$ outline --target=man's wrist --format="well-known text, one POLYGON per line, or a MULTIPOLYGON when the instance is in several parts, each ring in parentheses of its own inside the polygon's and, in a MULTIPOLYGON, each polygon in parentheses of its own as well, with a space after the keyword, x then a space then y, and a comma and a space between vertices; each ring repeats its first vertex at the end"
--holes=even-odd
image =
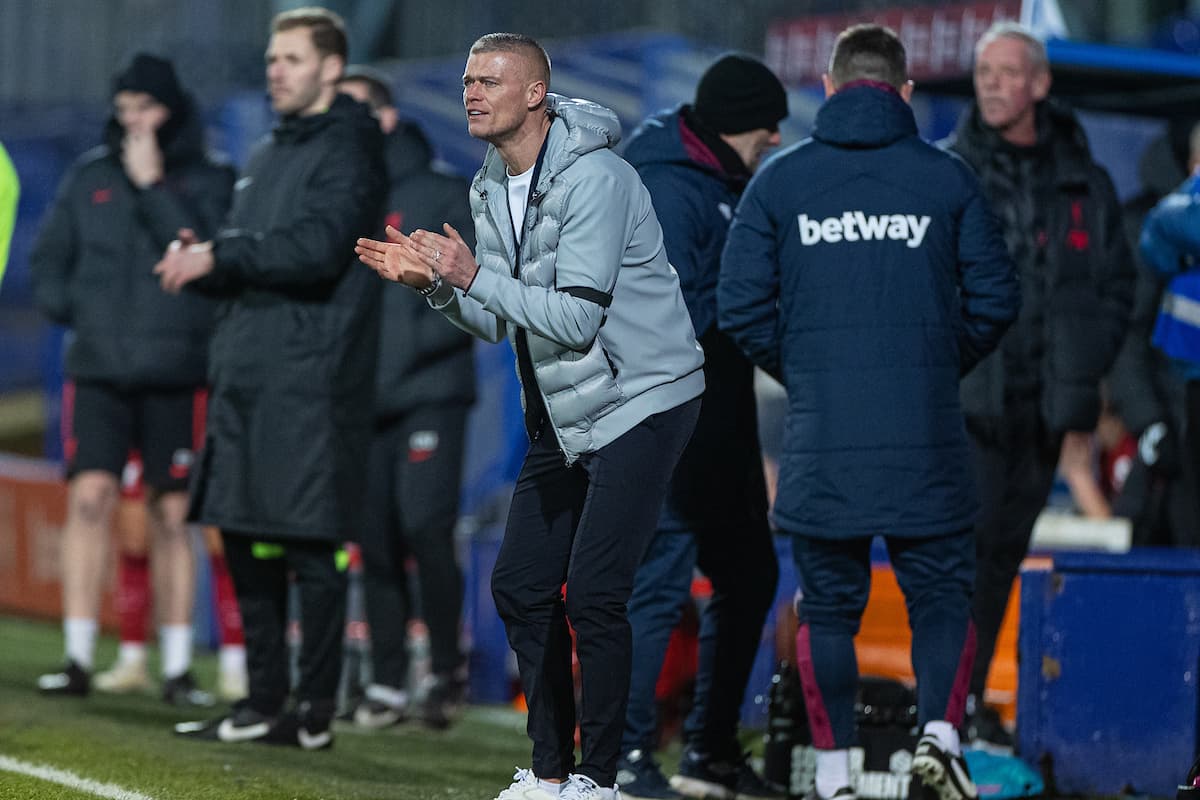
POLYGON ((415 290, 423 297, 427 298, 431 297, 441 286, 443 282, 442 277, 434 271, 432 279, 429 285, 423 288, 415 290))

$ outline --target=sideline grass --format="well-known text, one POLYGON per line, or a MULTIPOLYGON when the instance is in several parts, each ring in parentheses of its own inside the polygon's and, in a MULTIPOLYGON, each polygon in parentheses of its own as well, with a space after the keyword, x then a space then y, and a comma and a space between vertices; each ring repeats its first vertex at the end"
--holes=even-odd
MULTIPOLYGON (((339 722, 332 751, 310 752, 258 745, 191 742, 171 735, 171 724, 198 715, 169 707, 153 696, 114 696, 94 693, 87 699, 40 697, 33 688, 35 677, 61 662, 61 640, 58 626, 0 617, 0 754, 25 762, 54 767, 161 800, 261 800, 283 798, 299 800, 403 800, 491 798, 510 781, 514 765, 528 765, 530 746, 524 734, 524 716, 505 708, 471 707, 458 725, 439 733, 412 723, 381 732, 363 733, 339 722)), ((92 795, 21 775, 0 771, 0 800, 23 798, 81 800, 92 795)), ((211 656, 202 656, 196 666, 201 685, 212 685, 215 667, 211 656)), ((97 664, 106 665, 115 653, 115 643, 106 639, 99 647, 97 664)))

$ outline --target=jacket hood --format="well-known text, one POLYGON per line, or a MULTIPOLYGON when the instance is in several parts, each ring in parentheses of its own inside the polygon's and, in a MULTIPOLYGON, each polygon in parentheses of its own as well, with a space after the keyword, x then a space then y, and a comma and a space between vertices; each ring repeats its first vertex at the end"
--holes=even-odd
POLYGON ((404 178, 414 173, 428 169, 433 159, 432 146, 420 127, 413 123, 401 121, 395 129, 385 137, 385 157, 390 180, 394 182, 404 178))
POLYGON ((625 160, 638 169, 653 164, 671 164, 696 165, 687 154, 680 131, 680 122, 683 105, 672 109, 660 111, 647 118, 635 129, 628 141, 624 153, 625 160))
POLYGON ((917 135, 917 127, 911 108, 895 91, 867 85, 845 87, 826 100, 817 113, 812 135, 814 139, 834 146, 846 148, 876 148, 883 147, 903 138, 917 135))
POLYGON ((338 93, 326 112, 304 116, 288 115, 281 118, 273 131, 274 138, 279 142, 302 141, 325 129, 336 122, 341 121, 362 129, 368 129, 374 131, 373 135, 379 135, 378 121, 370 112, 368 106, 355 100, 347 94, 338 93))
MULTIPOLYGON (((614 111, 590 101, 547 93, 547 112, 553 120, 547 136, 546 153, 539 179, 539 187, 570 166, 582 155, 598 150, 615 147, 621 138, 621 124, 614 111)), ((490 144, 481 169, 481 179, 501 184, 506 178, 506 167, 497 149, 490 144)))
POLYGON ((1070 108, 1051 97, 1038 103, 1036 111, 1037 143, 1031 147, 1021 147, 1011 144, 983 122, 976 103, 972 102, 962 115, 950 140, 950 146, 962 155, 977 169, 994 151, 1015 154, 1039 152, 1051 157, 1059 183, 1081 182, 1086 180, 1091 158, 1087 137, 1075 114, 1070 108))
MULTIPOLYGON (((185 94, 181 112, 173 116, 159 129, 157 137, 164 156, 164 163, 169 168, 179 164, 192 162, 202 158, 205 152, 203 127, 193 96, 185 94)), ((104 142, 114 156, 120 158, 124 130, 114 115, 107 120, 104 131, 104 142)))

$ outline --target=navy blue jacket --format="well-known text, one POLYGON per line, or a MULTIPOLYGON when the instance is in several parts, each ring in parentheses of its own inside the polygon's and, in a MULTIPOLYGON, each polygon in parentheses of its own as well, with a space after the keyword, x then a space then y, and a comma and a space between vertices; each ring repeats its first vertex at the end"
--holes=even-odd
POLYGON ((781 529, 811 537, 838 538, 875 535, 934 536, 967 529, 973 524, 977 503, 959 394, 959 378, 992 349, 1019 311, 1019 291, 1012 260, 972 171, 961 160, 919 140, 911 109, 896 93, 869 86, 853 86, 831 97, 818 112, 813 137, 770 158, 751 182, 736 211, 724 252, 718 288, 719 323, 754 361, 785 383, 788 409, 774 517, 781 529))
POLYGON ((717 285, 721 255, 733 211, 749 175, 737 154, 714 135, 698 134, 688 106, 651 116, 633 134, 623 155, 636 169, 650 193, 660 223, 669 261, 678 273, 683 296, 704 354, 705 391, 697 426, 676 467, 659 522, 660 530, 702 530, 717 527, 732 529, 756 523, 766 526, 767 503, 759 443, 752 363, 717 325, 717 285), (714 150, 725 147, 724 159, 714 150))

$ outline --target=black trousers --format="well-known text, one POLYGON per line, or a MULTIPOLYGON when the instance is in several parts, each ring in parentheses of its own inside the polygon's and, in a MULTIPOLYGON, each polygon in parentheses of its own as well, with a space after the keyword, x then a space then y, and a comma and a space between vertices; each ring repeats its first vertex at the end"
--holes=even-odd
POLYGON ((975 526, 977 554, 973 612, 977 635, 977 648, 969 691, 981 699, 1014 579, 1027 552, 1035 521, 1045 507, 1053 486, 1061 445, 1061 436, 1047 435, 1037 418, 1007 419, 1006 431, 999 441, 987 441, 971 433, 972 456, 981 502, 981 510, 975 526))
POLYGON ((345 620, 346 576, 338 562, 340 546, 331 542, 274 541, 238 532, 222 531, 228 566, 235 586, 244 627, 249 683, 248 705, 261 713, 273 716, 281 712, 291 692, 287 641, 289 573, 293 574, 299 591, 302 640, 299 657, 299 678, 294 692, 296 703, 310 703, 310 714, 317 719, 332 719, 341 669, 345 620))
POLYGON ((409 663, 405 631, 416 606, 429 629, 433 673, 449 674, 461 665, 463 659, 459 642, 464 580, 456 556, 453 534, 457 519, 466 425, 467 406, 421 407, 377 429, 371 450, 366 511, 360 537, 364 568, 363 579, 367 619, 371 633, 372 682, 398 689, 405 689, 409 663), (418 576, 416 593, 404 566, 410 554, 416 562, 418 576))
POLYGON ((529 710, 527 729, 533 743, 532 769, 539 778, 564 778, 572 771, 588 776, 602 786, 614 785, 630 679, 631 637, 626 611, 635 573, 654 530, 671 473, 694 428, 701 402, 697 399, 647 418, 612 443, 566 466, 552 429, 544 425, 529 449, 515 487, 505 534, 492 577, 492 592, 517 660, 529 710), (572 640, 568 623, 575 631, 582 689, 579 716, 582 749, 579 767, 574 766, 575 699, 572 672, 572 640))

